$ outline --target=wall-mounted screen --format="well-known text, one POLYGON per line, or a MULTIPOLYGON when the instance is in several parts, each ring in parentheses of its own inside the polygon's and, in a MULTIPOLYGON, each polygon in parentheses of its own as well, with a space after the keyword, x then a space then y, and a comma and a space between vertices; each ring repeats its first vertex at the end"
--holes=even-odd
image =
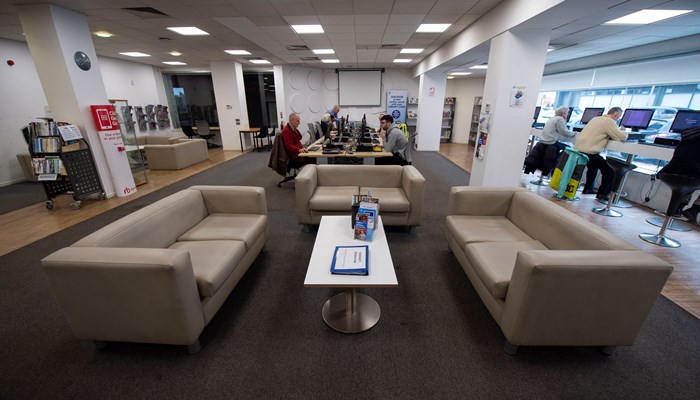
POLYGON ((382 70, 338 70, 339 90, 339 104, 341 107, 346 106, 381 106, 381 100, 382 76, 382 70))

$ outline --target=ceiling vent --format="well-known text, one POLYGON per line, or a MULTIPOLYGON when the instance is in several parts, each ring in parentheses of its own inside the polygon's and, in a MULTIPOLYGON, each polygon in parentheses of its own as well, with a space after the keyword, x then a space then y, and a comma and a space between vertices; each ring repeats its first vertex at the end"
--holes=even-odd
POLYGON ((164 18, 170 16, 154 8, 150 7, 133 7, 131 8, 122 8, 121 10, 137 16, 143 18, 164 18))
POLYGON ((403 46, 399 44, 382 44, 381 47, 381 49, 401 49, 403 46))
POLYGON ((304 45, 290 45, 286 46, 286 49, 292 51, 306 51, 310 50, 308 46, 304 45))
POLYGON ((158 40, 162 40, 167 41, 173 40, 171 38, 163 37, 159 37, 158 40))
POLYGON ((319 57, 315 57, 311 56, 313 57, 300 57, 300 60, 307 61, 319 61, 320 59, 319 57))

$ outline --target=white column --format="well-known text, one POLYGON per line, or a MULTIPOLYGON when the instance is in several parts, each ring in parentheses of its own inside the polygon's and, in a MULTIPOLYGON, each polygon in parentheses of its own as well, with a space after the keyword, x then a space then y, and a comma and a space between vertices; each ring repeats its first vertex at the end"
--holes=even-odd
POLYGON ((519 182, 536 102, 541 80, 551 31, 539 31, 506 32, 492 39, 490 49, 487 74, 484 90, 482 111, 490 110, 492 117, 491 127, 483 160, 475 154, 471 173, 470 186, 517 186, 519 182), (514 86, 525 87, 521 107, 513 106, 511 100, 514 86))
POLYGON ((442 72, 428 72, 420 75, 419 90, 419 97, 417 125, 417 131, 418 135, 416 139, 417 146, 417 150, 422 151, 439 151, 442 121, 442 116, 446 86, 446 75, 442 72))
POLYGON ((17 5, 21 24, 45 94, 52 116, 58 121, 70 122, 78 126, 91 146, 92 153, 107 197, 115 196, 112 175, 131 174, 127 160, 116 165, 108 166, 97 132, 89 105, 100 105, 109 104, 87 20, 85 16, 57 6, 46 4, 17 5), (84 71, 78 67, 74 61, 74 54, 79 51, 85 52, 91 60, 91 69, 84 71))
MULTIPOLYGON (((285 125, 288 121, 288 115, 286 115, 285 86, 284 75, 284 71, 283 66, 279 65, 273 66, 275 89, 276 104, 278 115, 278 122, 284 121, 285 125)), ((278 128, 279 131, 279 125, 278 128)))
POLYGON ((223 61, 210 63, 221 133, 222 142, 224 150, 241 150, 240 141, 239 130, 243 128, 247 130, 249 124, 245 94, 242 66, 239 62, 233 61, 223 61))

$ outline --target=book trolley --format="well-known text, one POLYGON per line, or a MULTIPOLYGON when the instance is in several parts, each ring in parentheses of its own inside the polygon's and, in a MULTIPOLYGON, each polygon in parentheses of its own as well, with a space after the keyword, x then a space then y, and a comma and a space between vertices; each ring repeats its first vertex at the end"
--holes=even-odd
MULTIPOLYGON (((79 134, 73 139, 59 132, 59 127, 70 127, 72 125, 48 119, 40 122, 33 122, 23 129, 23 133, 32 161, 32 166, 35 174, 37 174, 46 194, 46 209, 51 210, 54 206, 53 199, 61 195, 71 195, 75 201, 70 205, 74 209, 79 209, 82 200, 93 195, 100 199, 106 198, 88 142, 79 134)), ((76 131, 76 126, 71 127, 76 131)))

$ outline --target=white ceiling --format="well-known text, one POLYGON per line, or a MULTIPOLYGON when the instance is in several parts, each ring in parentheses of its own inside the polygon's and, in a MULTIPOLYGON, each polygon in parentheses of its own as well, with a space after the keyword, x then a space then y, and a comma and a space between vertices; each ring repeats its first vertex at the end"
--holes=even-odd
MULTIPOLYGON (((252 57, 268 59, 272 64, 295 64, 322 67, 373 67, 412 68, 426 56, 436 50, 502 1, 498 0, 169 0, 52 0, 54 4, 85 14, 92 31, 104 30, 113 33, 113 38, 93 38, 97 54, 154 65, 166 69, 177 69, 163 65, 162 61, 183 61, 192 69, 208 69, 210 61, 239 60, 246 66, 252 66, 248 59, 252 57), (187 37, 165 30, 169 26, 195 26, 208 32, 210 36, 187 37), (289 24, 322 24, 325 34, 299 35, 290 29, 289 24), (420 23, 452 23, 445 33, 415 33, 420 23), (128 7, 152 7, 168 15, 156 17, 146 14, 139 15, 121 10, 128 7), (309 50, 290 50, 288 46, 300 46, 315 48, 334 48, 336 56, 316 56, 309 50), (135 59, 117 54, 129 51, 148 52, 152 57, 135 59), (423 53, 416 55, 399 54, 400 47, 425 48, 423 53), (342 64, 323 64, 317 60, 303 60, 307 57, 338 58, 342 64), (223 52, 228 49, 245 49, 253 56, 233 56, 223 52), (412 63, 395 65, 394 58, 412 58, 412 63), (181 52, 183 56, 173 57, 167 53, 174 50, 181 52), (381 48, 395 44, 397 48, 381 48)), ((649 44, 700 34, 700 0, 567 0, 525 26, 552 27, 551 45, 557 49, 547 55, 547 66, 566 65, 570 70, 575 68, 575 60, 612 52, 619 52, 634 47, 647 48, 649 44), (692 9, 697 12, 645 26, 606 26, 601 23, 645 8, 692 9), (598 7, 589 7, 592 2, 598 7)), ((24 40, 15 4, 43 3, 47 0, 0 0, 0 37, 15 40, 24 40)), ((488 44, 471 50, 450 65, 458 71, 488 61, 488 44)), ((691 45, 679 46, 684 52, 700 50, 700 42, 694 37, 691 45)), ((634 57, 645 58, 638 50, 634 57)), ((472 71, 476 77, 485 73, 472 71)))

